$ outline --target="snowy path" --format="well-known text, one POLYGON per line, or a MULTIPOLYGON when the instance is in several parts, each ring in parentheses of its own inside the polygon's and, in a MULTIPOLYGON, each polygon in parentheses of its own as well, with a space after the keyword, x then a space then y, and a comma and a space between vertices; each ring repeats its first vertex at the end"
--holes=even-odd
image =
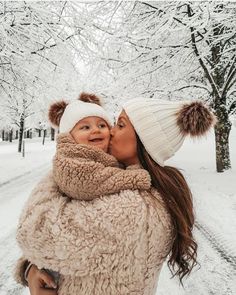
POLYGON ((236 266, 235 262, 227 261, 228 259, 224 252, 216 245, 215 241, 217 238, 206 234, 196 228, 195 231, 195 236, 199 246, 198 253, 198 261, 200 264, 200 270, 198 266, 184 283, 185 288, 180 287, 176 278, 170 280, 171 275, 166 265, 163 268, 160 277, 159 284, 158 295, 206 295, 210 294, 219 295, 236 295, 236 266))
POLYGON ((216 250, 217 252, 225 262, 227 262, 236 272, 236 249, 233 249, 231 243, 226 243, 228 242, 224 240, 224 236, 216 234, 210 231, 205 224, 201 224, 197 221, 195 224, 196 227, 199 231, 208 241, 212 247, 212 248, 216 250))
POLYGON ((22 175, 12 179, 1 185, 0 204, 1 202, 0 211, 0 230, 1 234, 0 239, 0 251, 1 255, 0 272, 0 295, 23 294, 29 294, 29 292, 25 290, 15 283, 12 276, 13 267, 17 259, 20 255, 20 252, 16 244, 15 239, 15 233, 16 227, 20 213, 24 203, 32 189, 42 176, 49 170, 50 164, 44 164, 37 168, 31 172, 27 172, 22 175))

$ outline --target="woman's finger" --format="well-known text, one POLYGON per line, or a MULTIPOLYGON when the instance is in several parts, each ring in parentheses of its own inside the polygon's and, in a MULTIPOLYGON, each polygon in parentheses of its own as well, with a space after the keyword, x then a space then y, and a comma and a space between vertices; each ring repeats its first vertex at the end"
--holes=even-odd
POLYGON ((46 285, 50 288, 54 288, 55 289, 57 288, 57 284, 55 282, 53 277, 45 271, 44 270, 40 270, 38 274, 39 277, 41 281, 41 282, 45 283, 42 285, 46 285))
POLYGON ((33 265, 30 270, 28 276, 28 285, 30 290, 30 294, 33 295, 57 295, 57 291, 52 289, 55 285, 55 284, 52 277, 44 271, 40 271, 35 265, 33 265), (46 289, 45 286, 47 286, 51 289, 46 289))

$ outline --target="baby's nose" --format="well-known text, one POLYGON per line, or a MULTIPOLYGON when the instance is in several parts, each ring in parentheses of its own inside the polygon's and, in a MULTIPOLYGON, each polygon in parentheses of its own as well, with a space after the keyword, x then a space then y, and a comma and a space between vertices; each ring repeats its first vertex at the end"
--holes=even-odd
POLYGON ((92 130, 93 133, 99 133, 101 131, 99 127, 97 126, 95 126, 92 130))

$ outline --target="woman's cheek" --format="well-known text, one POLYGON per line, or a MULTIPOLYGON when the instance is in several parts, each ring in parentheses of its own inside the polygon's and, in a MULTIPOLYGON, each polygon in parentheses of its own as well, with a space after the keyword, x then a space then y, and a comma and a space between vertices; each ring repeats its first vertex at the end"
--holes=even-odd
POLYGON ((119 152, 118 152, 116 147, 112 145, 112 148, 111 146, 110 151, 111 155, 113 155, 118 161, 119 159, 119 152))

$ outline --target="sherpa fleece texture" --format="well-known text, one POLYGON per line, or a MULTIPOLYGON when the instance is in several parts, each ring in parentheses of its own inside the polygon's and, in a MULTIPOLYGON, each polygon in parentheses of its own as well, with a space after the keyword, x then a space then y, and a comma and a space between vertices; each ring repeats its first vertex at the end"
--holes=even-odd
POLYGON ((57 138, 57 149, 53 161, 53 173, 54 179, 61 191, 69 197, 82 200, 91 200, 104 194, 111 194, 120 192, 121 190, 132 189, 149 189, 151 185, 151 179, 147 171, 137 166, 137 169, 129 170, 118 168, 118 162, 114 157, 106 153, 100 149, 92 146, 77 144, 69 133, 59 134, 57 138))
MULTIPOLYGON (((159 273, 164 260, 171 248, 173 237, 172 226, 169 215, 158 192, 153 189, 146 191, 126 190, 116 194, 106 195, 91 201, 81 201, 63 197, 56 184, 51 173, 44 178, 33 191, 25 206, 21 215, 17 232, 17 240, 25 258, 42 268, 52 269, 61 273, 60 277, 58 295, 114 295, 143 294, 148 295, 155 294, 159 273)), ((15 277, 17 281, 23 284, 21 274, 23 259, 16 268, 15 277)))

